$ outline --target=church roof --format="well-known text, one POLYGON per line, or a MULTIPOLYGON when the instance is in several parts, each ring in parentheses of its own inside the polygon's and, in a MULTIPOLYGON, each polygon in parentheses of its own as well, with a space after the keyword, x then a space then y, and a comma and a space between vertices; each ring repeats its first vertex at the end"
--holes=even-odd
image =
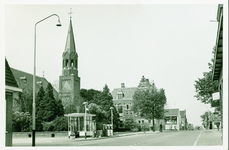
POLYGON ((18 87, 18 85, 12 72, 7 60, 6 59, 5 57, 5 85, 16 87, 18 87))
MULTIPOLYGON (((12 68, 11 67, 12 72, 19 87, 22 89, 25 87, 29 88, 31 91, 33 88, 33 75, 29 73, 22 71, 12 68)), ((36 94, 39 90, 42 83, 42 85, 45 90, 48 84, 48 81, 43 77, 36 76, 35 78, 36 94)), ((53 92, 54 96, 56 99, 56 101, 58 97, 58 93, 53 87, 53 92)))
POLYGON ((64 52, 68 52, 69 53, 74 52, 75 54, 76 51, 74 37, 72 23, 71 18, 70 21, 68 31, 67 37, 66 41, 65 48, 64 52))

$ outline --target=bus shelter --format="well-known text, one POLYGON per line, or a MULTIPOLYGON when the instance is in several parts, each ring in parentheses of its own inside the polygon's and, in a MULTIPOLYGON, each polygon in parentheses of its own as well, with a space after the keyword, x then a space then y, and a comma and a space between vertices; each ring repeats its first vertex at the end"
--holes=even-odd
MULTIPOLYGON (((68 118, 68 137, 70 138, 72 136, 85 136, 85 124, 84 126, 85 120, 85 113, 73 113, 71 114, 67 114, 63 116, 69 117, 68 118)), ((97 115, 87 113, 86 116, 86 130, 87 136, 93 136, 93 131, 97 130, 96 129, 96 123, 94 119, 93 121, 93 117, 97 115)))

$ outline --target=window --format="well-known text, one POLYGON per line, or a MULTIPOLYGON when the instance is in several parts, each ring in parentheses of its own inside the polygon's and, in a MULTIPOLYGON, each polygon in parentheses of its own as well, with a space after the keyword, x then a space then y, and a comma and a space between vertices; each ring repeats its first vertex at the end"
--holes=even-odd
POLYGON ((151 123, 151 120, 148 120, 148 123, 151 123))
POLYGON ((124 97, 124 93, 123 92, 119 92, 117 93, 118 99, 122 99, 124 97))
POLYGON ((139 121, 139 125, 141 123, 139 119, 138 123, 139 121))
POLYGON ((126 109, 125 113, 126 111, 126 115, 128 115, 128 111, 126 109))
POLYGON ((129 108, 129 105, 127 103, 126 107, 128 111, 129 108))
POLYGON ((144 120, 142 120, 142 123, 144 123, 144 120))
POLYGON ((121 103, 119 103, 118 106, 118 111, 119 113, 123 113, 123 111, 121 103))

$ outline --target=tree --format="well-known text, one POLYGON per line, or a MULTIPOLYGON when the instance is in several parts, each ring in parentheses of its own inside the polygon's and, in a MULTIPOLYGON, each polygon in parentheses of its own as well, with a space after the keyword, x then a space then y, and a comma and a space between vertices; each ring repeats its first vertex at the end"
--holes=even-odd
POLYGON ((43 101, 40 102, 41 107, 42 105, 43 110, 41 115, 44 116, 42 117, 44 121, 50 121, 54 120, 57 115, 57 112, 56 101, 53 94, 53 89, 51 84, 49 82, 46 88, 44 97, 43 101))
MULTIPOLYGON (((94 96, 92 101, 90 102, 93 103, 94 103, 100 106, 101 106, 102 109, 107 113, 106 122, 103 123, 107 123, 105 124, 110 123, 111 123, 111 112, 110 108, 112 107, 115 108, 113 101, 113 98, 107 85, 105 83, 105 85, 102 92, 99 93, 94 96)), ((116 109, 113 109, 113 121, 114 129, 118 127, 119 119, 119 115, 116 109)))
MULTIPOLYGON (((218 99, 218 101, 213 101, 212 97, 212 93, 216 92, 218 89, 218 81, 214 81, 212 80, 213 74, 213 70, 214 56, 213 54, 213 58, 212 58, 210 63, 208 63, 209 69, 211 69, 207 72, 203 72, 203 78, 198 78, 198 80, 195 80, 195 85, 194 83, 196 94, 194 97, 195 97, 203 103, 206 104, 211 104, 212 107, 218 107, 219 110, 220 103, 218 99)), ((215 54, 215 48, 214 46, 212 53, 215 54)))
POLYGON ((124 124, 125 128, 129 130, 133 131, 137 129, 138 129, 139 123, 138 125, 136 121, 133 117, 129 117, 125 119, 124 124))
POLYGON ((205 111, 207 112, 203 112, 205 113, 199 117, 201 117, 203 126, 208 129, 209 127, 209 117, 210 117, 212 113, 208 111, 205 111))
POLYGON ((60 100, 56 101, 56 105, 57 111, 56 113, 58 117, 64 116, 64 108, 62 104, 62 101, 59 99, 60 100))
POLYGON ((96 123, 96 129, 98 130, 102 130, 102 125, 107 123, 106 120, 107 116, 107 112, 102 109, 101 106, 98 105, 94 103, 90 103, 88 106, 88 111, 90 114, 94 114, 96 115, 95 119, 96 123))
POLYGON ((84 113, 85 109, 84 108, 83 101, 84 103, 85 99, 81 97, 77 97, 76 103, 71 97, 67 97, 69 98, 67 99, 66 100, 64 111, 64 114, 75 113, 84 113))
POLYGON ((30 112, 28 113, 32 114, 32 109, 33 97, 32 93, 34 93, 26 87, 25 88, 24 86, 23 91, 22 93, 19 93, 20 105, 19 103, 20 107, 20 111, 23 112, 30 112))
POLYGON ((165 94, 164 89, 159 89, 159 90, 154 86, 150 87, 152 88, 141 88, 136 90, 133 96, 133 105, 132 109, 133 111, 138 113, 142 117, 146 118, 147 119, 152 119, 153 121, 153 131, 155 131, 155 127, 154 118, 159 119, 163 118, 164 112, 164 105, 165 105, 167 100, 165 94))
POLYGON ((13 112, 12 117, 12 131, 15 132, 28 132, 32 130, 32 118, 29 112, 20 112, 16 111, 18 112, 13 112))
POLYGON ((102 92, 94 89, 88 89, 90 90, 85 89, 81 89, 80 91, 80 95, 86 102, 91 103, 91 102, 94 98, 94 96, 101 93, 102 92))

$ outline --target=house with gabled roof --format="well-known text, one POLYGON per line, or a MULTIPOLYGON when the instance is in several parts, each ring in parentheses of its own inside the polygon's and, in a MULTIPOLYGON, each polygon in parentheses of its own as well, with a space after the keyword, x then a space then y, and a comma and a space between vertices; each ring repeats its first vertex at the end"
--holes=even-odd
POLYGON ((12 146, 12 113, 13 97, 18 95, 19 92, 22 92, 22 89, 20 89, 17 83, 11 70, 7 60, 5 58, 5 96, 6 116, 5 133, 5 146, 12 146))
MULTIPOLYGON (((133 104, 133 96, 136 90, 139 89, 150 88, 151 86, 149 82, 149 79, 146 79, 143 75, 142 77, 138 86, 139 87, 125 87, 125 83, 121 83, 121 87, 120 88, 116 88, 111 92, 113 99, 114 106, 115 106, 118 113, 119 113, 120 119, 120 126, 118 127, 123 127, 123 123, 127 117, 134 117, 139 124, 141 125, 148 124, 149 126, 153 126, 153 122, 152 120, 148 120, 144 118, 140 117, 140 116, 133 112, 131 108, 133 104)), ((158 129, 159 125, 156 125, 160 123, 159 122, 156 118, 155 120, 156 130, 158 129)))

